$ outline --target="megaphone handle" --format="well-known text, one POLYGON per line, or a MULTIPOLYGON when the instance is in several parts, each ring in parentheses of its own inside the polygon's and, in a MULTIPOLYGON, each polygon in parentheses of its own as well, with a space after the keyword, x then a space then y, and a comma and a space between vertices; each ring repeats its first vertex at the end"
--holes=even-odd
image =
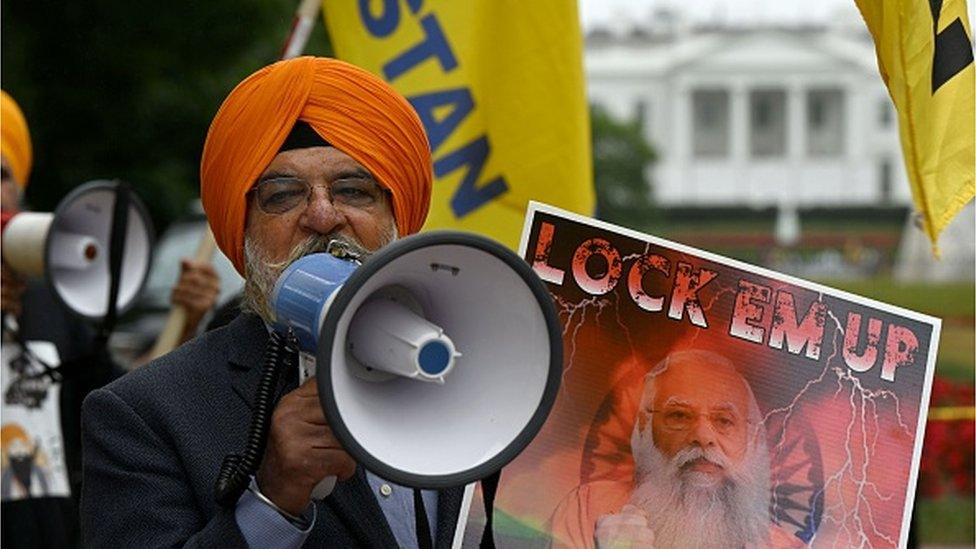
POLYGON ((321 480, 315 487, 312 492, 311 497, 314 500, 320 500, 324 499, 331 494, 335 487, 337 480, 337 476, 328 476, 321 480))
MULTIPOLYGON (((303 384, 310 378, 314 376, 316 371, 316 365, 314 357, 306 353, 299 353, 298 361, 299 363, 299 384, 303 384)), ((311 495, 311 499, 316 500, 323 500, 331 494, 335 487, 338 478, 334 475, 323 478, 313 489, 311 495)))

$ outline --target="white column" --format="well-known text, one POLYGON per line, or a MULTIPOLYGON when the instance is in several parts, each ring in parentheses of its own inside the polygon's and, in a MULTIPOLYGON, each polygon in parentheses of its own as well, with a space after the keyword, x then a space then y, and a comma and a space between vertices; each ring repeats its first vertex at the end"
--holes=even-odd
POLYGON ((749 91, 744 82, 735 82, 730 89, 730 95, 731 157, 732 163, 737 167, 749 162, 750 134, 749 101, 749 91))
POLYGON ((807 103, 806 90, 800 81, 793 79, 786 85, 786 110, 785 114, 786 132, 786 164, 788 172, 792 174, 791 178, 792 184, 780 186, 777 198, 781 208, 793 208, 797 205, 803 204, 806 198, 805 193, 805 179, 802 172, 804 162, 807 157, 807 120, 806 113, 807 103))
POLYGON ((692 142, 693 137, 692 126, 691 86, 685 81, 674 81, 672 91, 669 95, 670 106, 671 128, 674 128, 673 140, 668 146, 673 150, 674 166, 671 172, 674 179, 671 183, 672 196, 677 197, 680 202, 687 203, 694 200, 698 191, 691 175, 694 160, 692 142))
POLYGON ((807 125, 806 114, 806 90, 800 81, 791 81, 787 88, 787 111, 786 115, 787 133, 787 153, 791 167, 797 168, 807 155, 806 150, 807 125))
POLYGON ((756 184, 749 169, 750 165, 750 117, 749 90, 745 81, 739 80, 733 82, 729 90, 730 94, 730 152, 728 177, 733 178, 738 198, 744 200, 750 201, 756 191, 756 184))
POLYGON ((874 203, 879 202, 881 197, 879 184, 880 174, 880 158, 876 151, 868 147, 871 142, 867 133, 871 126, 866 125, 876 114, 876 109, 871 109, 869 98, 861 90, 855 77, 849 76, 839 83, 844 97, 844 148, 838 160, 845 167, 846 181, 840 182, 845 188, 837 192, 847 192, 851 203, 874 203))
POLYGON ((661 103, 664 99, 665 95, 661 93, 658 84, 650 85, 645 82, 646 87, 644 92, 647 103, 647 116, 643 130, 644 138, 658 154, 658 161, 650 164, 645 170, 645 178, 653 199, 657 200, 661 192, 660 186, 667 177, 667 172, 663 167, 663 160, 667 158, 668 152, 665 148, 666 145, 661 137, 666 135, 667 123, 661 114, 661 103))

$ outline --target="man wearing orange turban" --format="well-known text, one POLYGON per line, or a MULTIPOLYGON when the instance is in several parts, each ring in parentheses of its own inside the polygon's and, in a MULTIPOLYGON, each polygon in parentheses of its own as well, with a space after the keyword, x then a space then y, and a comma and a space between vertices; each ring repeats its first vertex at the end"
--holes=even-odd
POLYGON ((209 130, 201 163, 201 198, 218 245, 240 272, 244 275, 244 234, 247 205, 246 196, 277 155, 297 122, 305 123, 325 143, 348 156, 368 172, 380 186, 391 194, 394 219, 400 235, 413 234, 421 228, 428 213, 432 181, 432 171, 429 145, 420 120, 408 102, 380 79, 352 65, 331 59, 305 57, 273 64, 253 74, 236 87, 220 108, 209 130))
POLYGON ((214 503, 214 487, 223 456, 238 450, 245 440, 272 313, 268 296, 283 268, 301 256, 322 251, 335 240, 365 255, 422 227, 428 211, 432 179, 431 152, 421 122, 408 102, 380 79, 349 64, 330 59, 303 57, 266 66, 240 83, 225 100, 210 126, 201 161, 201 197, 217 244, 246 279, 241 315, 225 327, 208 333, 92 395, 84 402, 85 490, 81 507, 87 546, 164 545, 168 546, 343 547, 450 546, 455 531, 462 490, 416 493, 382 480, 358 466, 338 443, 323 415, 314 378, 297 387, 297 367, 285 372, 284 394, 275 408, 260 469, 233 509, 214 503), (311 491, 320 480, 331 475, 344 479, 323 502, 311 501, 311 491))

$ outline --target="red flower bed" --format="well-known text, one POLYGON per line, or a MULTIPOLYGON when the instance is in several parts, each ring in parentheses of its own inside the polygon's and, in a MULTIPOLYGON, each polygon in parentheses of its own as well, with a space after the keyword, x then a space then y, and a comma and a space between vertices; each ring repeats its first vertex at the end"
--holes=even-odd
MULTIPOLYGON (((919 491, 922 496, 932 498, 952 493, 970 496, 976 492, 974 449, 976 445, 976 423, 970 419, 948 420, 929 419, 927 424, 921 460, 919 482, 919 491)), ((974 384, 968 383, 952 382, 936 377, 933 384, 930 408, 969 406, 974 406, 974 384)))

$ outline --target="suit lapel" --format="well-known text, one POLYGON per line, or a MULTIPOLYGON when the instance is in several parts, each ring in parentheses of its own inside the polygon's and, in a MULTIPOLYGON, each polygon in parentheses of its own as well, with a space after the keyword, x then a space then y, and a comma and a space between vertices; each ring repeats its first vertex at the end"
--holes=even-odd
POLYGON ((241 314, 227 326, 227 330, 234 330, 238 335, 233 340, 240 343, 228 350, 228 367, 232 389, 246 404, 249 408, 253 408, 255 393, 261 374, 265 348, 268 342, 268 334, 265 324, 257 315, 249 314, 241 314))

